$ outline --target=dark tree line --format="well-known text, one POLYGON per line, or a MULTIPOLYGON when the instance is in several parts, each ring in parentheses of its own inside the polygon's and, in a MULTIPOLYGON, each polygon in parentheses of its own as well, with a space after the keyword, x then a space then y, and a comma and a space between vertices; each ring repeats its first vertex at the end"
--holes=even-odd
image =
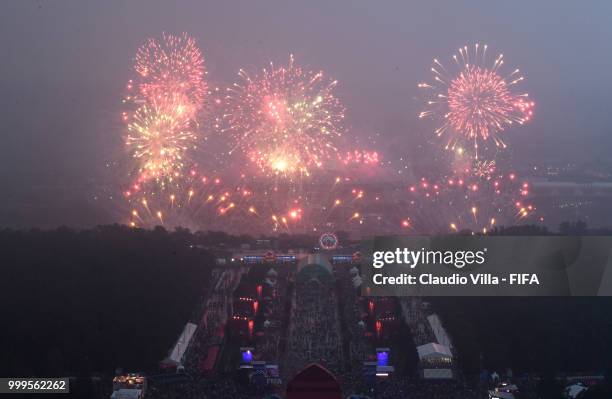
POLYGON ((1 312, 0 345, 2 356, 0 376, 51 376, 88 374, 93 371, 112 373, 117 366, 129 370, 151 370, 165 356, 190 316, 208 283, 213 260, 209 252, 188 246, 193 237, 185 230, 170 233, 160 228, 150 231, 130 229, 122 226, 106 226, 84 231, 75 231, 65 228, 49 231, 0 231, 0 302, 1 312))
POLYGON ((478 374, 481 367, 488 370, 502 372, 509 367, 515 372, 555 373, 565 371, 578 371, 601 372, 612 370, 612 298, 604 297, 578 298, 564 297, 477 297, 445 298, 440 297, 431 299, 437 312, 441 314, 442 319, 459 353, 459 363, 468 374, 478 374))

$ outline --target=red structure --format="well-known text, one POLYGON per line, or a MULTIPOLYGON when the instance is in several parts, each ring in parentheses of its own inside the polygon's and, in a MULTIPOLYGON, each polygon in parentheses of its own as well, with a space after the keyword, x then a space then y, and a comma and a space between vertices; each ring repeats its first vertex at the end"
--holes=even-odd
POLYGON ((380 320, 378 320, 375 322, 375 326, 377 338, 380 338, 382 334, 382 324, 380 320))
POLYGON ((289 383, 287 389, 287 399, 342 399, 340 384, 330 371, 318 364, 311 364, 298 373, 289 383))
POLYGON ((220 349, 220 345, 215 345, 210 347, 209 346, 207 353, 206 358, 202 359, 200 365, 200 370, 204 373, 212 371, 216 363, 217 359, 220 349))

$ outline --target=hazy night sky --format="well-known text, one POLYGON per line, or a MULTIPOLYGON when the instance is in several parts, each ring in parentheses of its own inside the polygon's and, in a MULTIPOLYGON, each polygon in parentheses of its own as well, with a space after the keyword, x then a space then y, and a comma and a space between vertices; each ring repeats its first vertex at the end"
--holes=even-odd
MULTIPOLYGON (((271 61, 283 64, 292 52, 299 63, 312 69, 322 69, 339 81, 338 94, 348 108, 348 125, 357 136, 380 133, 380 137, 406 146, 387 156, 408 155, 417 135, 433 126, 416 118, 421 107, 416 83, 430 78, 429 70, 433 57, 447 62, 458 47, 476 42, 488 44, 491 52, 504 52, 507 68, 519 67, 527 77, 521 86, 536 102, 534 122, 505 136, 513 147, 515 162, 532 162, 536 159, 579 162, 595 157, 612 157, 612 100, 612 1, 431 1, 418 3, 409 1, 216 1, 24 1, 2 1, 0 5, 0 123, 1 129, 0 160, 1 205, 11 205, 0 213, 0 225, 24 223, 19 203, 48 201, 40 193, 47 189, 70 198, 80 195, 93 196, 95 192, 73 192, 83 185, 107 184, 106 162, 122 159, 121 100, 127 80, 133 77, 132 62, 136 49, 149 37, 162 34, 186 32, 195 37, 206 58, 210 86, 232 84, 238 69, 256 70, 271 61), (12 217, 13 210, 22 216, 12 217)), ((49 209, 61 213, 67 210, 49 205, 49 209)))

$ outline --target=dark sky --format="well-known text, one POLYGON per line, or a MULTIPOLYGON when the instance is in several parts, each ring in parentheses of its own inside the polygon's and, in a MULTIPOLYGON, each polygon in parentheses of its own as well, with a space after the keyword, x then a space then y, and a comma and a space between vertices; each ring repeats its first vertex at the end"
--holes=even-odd
POLYGON ((211 84, 222 86, 232 83, 238 68, 257 69, 271 60, 282 64, 292 52, 299 63, 313 69, 323 69, 340 81, 338 92, 347 107, 349 124, 355 135, 380 134, 381 139, 404 143, 408 152, 419 132, 432 127, 415 118, 421 104, 417 99, 417 83, 430 77, 428 71, 434 56, 446 61, 460 45, 487 42, 491 51, 504 53, 509 68, 517 66, 527 75, 523 87, 537 103, 534 122, 507 135, 517 162, 530 162, 537 158, 580 162, 595 157, 609 157, 612 146, 611 112, 612 66, 612 1, 433 1, 421 2, 405 1, 217 1, 20 1, 1 1, 0 7, 0 121, 2 140, 0 147, 0 183, 6 192, 0 202, 6 202, 7 193, 28 192, 41 186, 64 190, 66 196, 74 195, 75 186, 103 180, 107 161, 121 159, 121 99, 126 81, 133 76, 131 68, 134 52, 147 38, 165 31, 173 33, 187 32, 196 38, 205 55, 211 84))

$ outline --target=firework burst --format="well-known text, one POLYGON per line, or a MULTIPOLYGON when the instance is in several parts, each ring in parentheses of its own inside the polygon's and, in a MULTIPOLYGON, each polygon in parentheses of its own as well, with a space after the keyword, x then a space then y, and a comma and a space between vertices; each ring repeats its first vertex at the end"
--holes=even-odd
POLYGON ((149 105, 144 105, 135 112, 133 119, 127 126, 128 132, 125 142, 128 150, 133 159, 137 162, 138 176, 137 180, 141 183, 152 179, 164 186, 180 177, 185 167, 188 151, 196 147, 196 136, 191 127, 189 120, 180 103, 175 103, 165 101, 161 104, 155 102, 149 105))
POLYGON ((185 34, 177 36, 163 33, 160 41, 151 38, 137 50, 134 68, 137 74, 137 80, 129 82, 128 89, 134 89, 135 93, 131 99, 147 102, 163 100, 180 97, 185 108, 193 116, 202 107, 207 89, 205 78, 205 66, 203 56, 194 39, 185 34))
POLYGON ((320 168, 328 161, 337 157, 337 140, 343 133, 344 108, 333 92, 337 82, 326 78, 322 72, 306 71, 296 65, 291 55, 287 66, 275 67, 272 63, 269 69, 263 69, 260 74, 251 77, 244 70, 239 72, 242 81, 228 90, 227 103, 228 111, 225 117, 227 128, 233 135, 236 142, 236 148, 240 150, 267 175, 278 175, 292 178, 298 176, 309 175, 313 169, 320 168))
POLYGON ((455 149, 458 143, 465 141, 472 142, 477 159, 479 143, 491 141, 498 147, 506 148, 506 145, 499 134, 515 123, 523 124, 532 118, 534 104, 525 93, 516 93, 514 86, 525 80, 518 68, 505 76, 502 72, 504 62, 503 53, 496 57, 491 63, 487 55, 487 45, 481 46, 476 43, 473 49, 466 46, 459 49, 458 54, 453 55, 454 67, 448 68, 435 58, 431 70, 433 74, 433 83, 422 83, 417 86, 428 91, 427 109, 419 114, 419 118, 432 117, 441 119, 441 125, 435 131, 437 136, 449 135, 446 148, 455 149))

